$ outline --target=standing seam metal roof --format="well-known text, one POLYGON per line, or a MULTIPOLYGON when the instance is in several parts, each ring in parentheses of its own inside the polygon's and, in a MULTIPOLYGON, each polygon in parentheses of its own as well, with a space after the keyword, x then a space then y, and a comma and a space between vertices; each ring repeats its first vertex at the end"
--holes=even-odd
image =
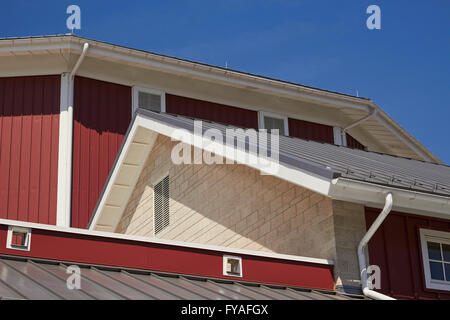
POLYGON ((70 275, 66 272, 71 263, 56 261, 46 261, 4 256, 0 256, 0 299, 64 300, 207 300, 342 300, 359 299, 363 297, 345 295, 333 292, 328 292, 288 287, 277 287, 251 283, 194 277, 177 274, 167 274, 138 270, 133 270, 111 267, 88 265, 80 265, 81 275, 80 289, 68 289, 66 282, 70 275))

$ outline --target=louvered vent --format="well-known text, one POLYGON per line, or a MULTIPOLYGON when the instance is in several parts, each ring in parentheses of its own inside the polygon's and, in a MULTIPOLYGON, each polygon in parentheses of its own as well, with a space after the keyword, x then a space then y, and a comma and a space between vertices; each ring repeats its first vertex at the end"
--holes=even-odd
POLYGON ((154 223, 155 235, 160 232, 168 226, 170 222, 169 207, 169 176, 167 176, 156 185, 155 184, 154 191, 154 223))
POLYGON ((161 96, 157 94, 154 94, 146 92, 139 91, 138 98, 138 103, 139 107, 147 110, 161 112, 161 96))

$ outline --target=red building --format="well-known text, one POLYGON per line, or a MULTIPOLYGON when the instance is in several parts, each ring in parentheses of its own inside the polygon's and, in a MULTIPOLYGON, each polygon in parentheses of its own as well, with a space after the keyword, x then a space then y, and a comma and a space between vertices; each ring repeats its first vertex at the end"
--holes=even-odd
MULTIPOLYGON (((219 68, 70 35, 0 40, 0 245, 0 268, 8 269, 10 274, 35 267, 8 261, 11 256, 70 264, 83 264, 211 279, 228 279, 239 285, 250 282, 259 286, 261 292, 246 291, 243 297, 300 299, 299 288, 309 291, 307 298, 346 298, 345 294, 366 295, 371 298, 446 299, 450 298, 450 169, 370 100, 219 68), (252 133, 261 138, 259 129, 280 130, 278 159, 268 161, 278 169, 271 173, 262 164, 239 160, 232 164, 175 163, 170 159, 181 129, 185 134, 184 146, 205 152, 209 149, 197 141, 195 127, 202 120, 203 133, 228 134, 228 130, 242 129, 232 142, 214 140, 216 147, 232 147, 246 155, 250 154, 252 133), (367 287, 365 267, 379 266, 379 281, 373 290, 367 287), (264 289, 265 285, 283 286, 282 292, 264 289), (384 220, 378 219, 383 208, 384 220)), ((16 289, 20 276, 1 279, 0 296, 34 298, 34 293, 16 289)), ((63 280, 61 291, 42 298, 87 298, 96 290, 68 294, 63 280)), ((132 289, 122 294, 129 298, 137 297, 136 288, 143 285, 131 276, 126 285, 132 289)), ((218 148, 212 154, 228 159, 230 155, 218 148)), ((191 297, 185 292, 166 297, 191 297)), ((106 293, 110 289, 105 280, 102 284, 106 293)), ((144 297, 152 296, 146 286, 144 297)), ((180 280, 180 287, 192 285, 180 280)), ((150 277, 140 281, 158 281, 150 277)), ((91 275, 84 275, 86 284, 91 275)))

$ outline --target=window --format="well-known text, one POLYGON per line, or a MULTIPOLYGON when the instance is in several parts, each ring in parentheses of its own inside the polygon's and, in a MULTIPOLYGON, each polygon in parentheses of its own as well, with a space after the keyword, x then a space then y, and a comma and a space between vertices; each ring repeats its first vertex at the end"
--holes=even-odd
POLYGON ((269 133, 273 129, 278 129, 279 134, 282 135, 288 136, 289 134, 287 117, 275 114, 264 112, 260 112, 259 121, 259 125, 260 129, 267 129, 269 133))
POLYGON ((445 290, 450 291, 450 233, 425 229, 420 229, 421 243, 425 277, 426 283, 426 287, 432 289, 445 290))
POLYGON ((165 112, 165 93, 161 91, 146 88, 142 88, 134 87, 133 90, 133 114, 137 108, 141 108, 146 110, 158 112, 165 112))
POLYGON ((154 234, 156 235, 169 226, 170 222, 169 206, 170 202, 169 191, 169 176, 167 176, 164 178, 154 186, 154 234))

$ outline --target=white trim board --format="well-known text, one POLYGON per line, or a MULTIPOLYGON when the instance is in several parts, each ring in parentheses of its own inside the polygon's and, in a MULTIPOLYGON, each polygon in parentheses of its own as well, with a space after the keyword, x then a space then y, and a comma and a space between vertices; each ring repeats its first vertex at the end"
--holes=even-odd
POLYGON ((15 226, 32 229, 53 231, 57 232, 101 237, 105 238, 125 240, 129 240, 143 243, 147 243, 176 246, 187 248, 201 249, 205 250, 232 254, 233 255, 244 255, 269 258, 318 264, 327 265, 334 265, 334 260, 306 257, 282 254, 240 249, 235 249, 227 247, 208 245, 196 244, 171 240, 167 240, 138 236, 113 233, 83 229, 71 228, 48 225, 4 219, 0 219, 0 225, 15 226))

